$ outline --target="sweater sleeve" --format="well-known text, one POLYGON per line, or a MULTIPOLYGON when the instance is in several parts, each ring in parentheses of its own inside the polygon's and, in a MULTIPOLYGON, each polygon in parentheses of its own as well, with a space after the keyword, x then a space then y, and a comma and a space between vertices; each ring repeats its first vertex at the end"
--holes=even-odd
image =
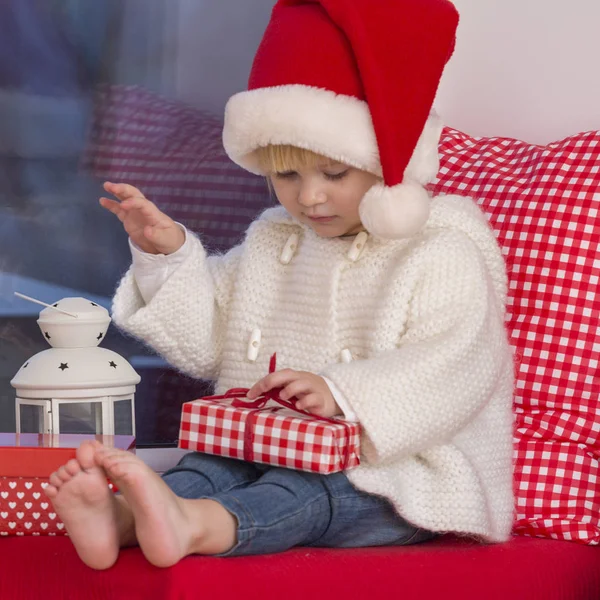
POLYGON ((415 283, 405 326, 390 347, 371 357, 327 366, 322 373, 336 384, 356 414, 363 430, 362 451, 367 463, 382 464, 416 454, 430 447, 449 442, 492 398, 512 356, 504 327, 504 306, 498 296, 481 253, 468 238, 449 239, 431 251, 415 276, 415 283))
POLYGON ((188 232, 189 248, 184 259, 162 284, 146 304, 137 285, 132 267, 125 275, 118 286, 113 302, 113 317, 115 324, 128 333, 139 338, 161 355, 173 366, 196 378, 217 379, 220 368, 224 331, 242 246, 237 246, 224 255, 208 256, 199 239, 188 232))
POLYGON ((151 254, 145 252, 129 238, 129 244, 132 257, 132 271, 138 288, 143 299, 146 305, 150 302, 152 298, 170 276, 185 260, 188 256, 191 250, 191 245, 188 233, 185 227, 178 223, 185 235, 185 240, 183 245, 175 252, 169 255, 161 254, 151 254))

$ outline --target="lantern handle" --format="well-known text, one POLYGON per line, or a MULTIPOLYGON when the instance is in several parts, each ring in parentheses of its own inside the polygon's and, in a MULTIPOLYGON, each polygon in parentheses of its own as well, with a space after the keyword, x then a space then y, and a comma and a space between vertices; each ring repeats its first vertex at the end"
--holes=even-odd
POLYGON ((79 318, 77 314, 71 313, 49 304, 45 303, 41 301, 30 297, 15 291, 14 295, 29 301, 46 307, 62 313, 75 318, 79 318))

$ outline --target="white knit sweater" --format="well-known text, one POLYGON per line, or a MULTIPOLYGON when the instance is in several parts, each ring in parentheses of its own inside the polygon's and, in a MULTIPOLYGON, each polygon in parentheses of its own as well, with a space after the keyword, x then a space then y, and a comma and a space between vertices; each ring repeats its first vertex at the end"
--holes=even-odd
POLYGON ((362 465, 346 473, 352 483, 363 490, 389 498, 402 516, 417 526, 440 532, 452 531, 478 536, 489 541, 503 541, 509 536, 513 515, 512 476, 512 414, 513 360, 504 325, 506 290, 505 265, 493 233, 480 209, 470 199, 450 196, 433 199, 430 218, 424 229, 412 239, 391 241, 370 236, 357 261, 348 257, 353 239, 318 237, 311 229, 296 222, 280 207, 269 209, 251 225, 243 243, 222 256, 207 256, 198 238, 192 237, 193 249, 146 306, 130 269, 122 280, 113 301, 114 323, 149 344, 173 365, 196 378, 216 379, 217 394, 233 387, 249 387, 268 372, 269 357, 276 351, 279 366, 319 373, 334 382, 362 423, 362 465), (279 258, 293 233, 299 234, 297 248, 289 264, 279 258), (248 342, 257 331, 261 333, 257 359, 248 359, 248 342), (342 362, 349 351, 354 360, 342 362))

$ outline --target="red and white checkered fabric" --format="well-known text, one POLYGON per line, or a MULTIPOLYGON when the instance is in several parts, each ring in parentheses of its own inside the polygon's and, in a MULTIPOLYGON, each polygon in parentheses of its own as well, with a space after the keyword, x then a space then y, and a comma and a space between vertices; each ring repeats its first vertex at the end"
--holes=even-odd
POLYGON ((459 194, 476 198, 490 220, 505 254, 509 277, 508 326, 515 352, 516 374, 515 487, 517 499, 515 533, 600 544, 600 372, 598 368, 600 353, 600 295, 597 290, 600 276, 600 132, 583 133, 546 146, 535 146, 511 139, 470 137, 448 128, 442 136, 440 174, 431 187, 435 194, 459 194))
POLYGON ((295 469, 327 474, 358 466, 359 462, 360 429, 358 424, 347 422, 334 423, 313 418, 277 407, 257 410, 230 406, 230 400, 215 401, 201 399, 183 404, 179 440, 179 447, 212 454, 295 469))

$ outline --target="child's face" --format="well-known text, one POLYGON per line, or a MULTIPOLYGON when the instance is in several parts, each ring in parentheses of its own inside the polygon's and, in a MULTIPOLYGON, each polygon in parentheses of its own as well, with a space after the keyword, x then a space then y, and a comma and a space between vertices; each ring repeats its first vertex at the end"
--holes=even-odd
POLYGON ((335 237, 351 234, 355 234, 364 229, 359 217, 358 207, 365 193, 378 181, 378 177, 367 172, 339 163, 328 161, 309 167, 302 167, 292 171, 274 173, 270 177, 273 188, 279 201, 290 214, 299 221, 308 225, 321 237, 335 237))

